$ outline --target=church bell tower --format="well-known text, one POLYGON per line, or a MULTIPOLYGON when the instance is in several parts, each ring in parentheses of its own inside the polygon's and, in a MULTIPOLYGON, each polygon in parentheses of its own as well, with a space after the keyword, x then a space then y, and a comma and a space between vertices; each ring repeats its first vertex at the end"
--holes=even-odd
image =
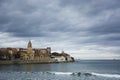
POLYGON ((29 51, 26 52, 30 53, 34 52, 32 50, 32 45, 31 41, 29 41, 27 46, 27 50, 29 51))

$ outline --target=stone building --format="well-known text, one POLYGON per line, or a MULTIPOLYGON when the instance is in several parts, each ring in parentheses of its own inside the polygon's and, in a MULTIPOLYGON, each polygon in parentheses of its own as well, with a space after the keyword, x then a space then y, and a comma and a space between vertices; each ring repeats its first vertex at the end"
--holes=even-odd
POLYGON ((0 60, 10 60, 14 61, 15 60, 19 61, 21 60, 26 61, 30 62, 28 61, 32 62, 30 61, 35 62, 35 61, 38 62, 67 62, 74 61, 74 58, 69 55, 63 51, 60 53, 56 53, 58 52, 51 53, 51 47, 43 48, 32 48, 32 44, 30 40, 27 45, 27 48, 0 48, 0 60))
POLYGON ((20 59, 23 60, 32 60, 36 61, 47 62, 51 60, 51 56, 50 58, 51 52, 51 48, 50 47, 44 48, 32 48, 32 44, 31 41, 29 41, 27 47, 27 49, 21 48, 20 50, 19 48, 18 54, 20 55, 20 59))
POLYGON ((34 49, 35 53, 35 60, 41 61, 42 62, 46 62, 51 61, 51 56, 50 58, 51 52, 51 48, 49 47, 45 48, 34 49))
POLYGON ((18 52, 19 56, 20 54, 20 59, 23 60, 34 60, 34 54, 35 54, 32 48, 32 44, 31 41, 29 41, 27 47, 27 49, 23 49, 21 48, 18 52))
POLYGON ((0 48, 0 60, 14 60, 15 58, 16 52, 17 54, 17 49, 15 48, 0 48))

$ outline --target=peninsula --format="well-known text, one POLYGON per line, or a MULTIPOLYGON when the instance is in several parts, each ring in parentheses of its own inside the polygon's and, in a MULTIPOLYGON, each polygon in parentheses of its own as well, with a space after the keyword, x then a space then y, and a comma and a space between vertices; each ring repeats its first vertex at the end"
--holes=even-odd
POLYGON ((43 48, 32 48, 32 44, 31 41, 29 41, 27 47, 28 48, 9 48, 11 47, 7 48, 0 48, 0 64, 33 64, 48 63, 52 63, 67 62, 74 62, 74 58, 72 57, 68 54, 63 51, 61 53, 55 52, 51 53, 51 47, 43 48))

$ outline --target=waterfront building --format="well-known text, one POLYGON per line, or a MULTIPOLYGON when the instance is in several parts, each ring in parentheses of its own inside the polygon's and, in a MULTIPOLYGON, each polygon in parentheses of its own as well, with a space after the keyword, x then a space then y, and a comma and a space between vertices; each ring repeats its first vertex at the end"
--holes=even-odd
POLYGON ((18 53, 20 58, 22 60, 34 60, 34 54, 35 54, 32 48, 32 44, 31 41, 29 41, 27 47, 27 49, 22 49, 22 48, 18 51, 17 55, 18 53))
POLYGON ((0 48, 0 60, 12 61, 9 63, 34 63, 49 62, 69 62, 74 60, 75 59, 63 51, 60 53, 56 53, 58 52, 51 53, 51 47, 41 48, 34 48, 32 47, 32 43, 30 40, 27 45, 27 48, 9 48, 11 47, 7 48, 0 48))
POLYGON ((44 62, 50 61, 51 57, 50 59, 51 52, 51 48, 50 47, 44 48, 32 48, 32 44, 31 41, 29 41, 27 47, 27 49, 19 49, 21 50, 17 53, 20 54, 20 59, 23 60, 32 60, 44 62))
POLYGON ((52 55, 52 60, 55 60, 57 62, 69 62, 73 61, 73 59, 69 54, 65 53, 64 52, 63 50, 61 53, 53 52, 52 55))

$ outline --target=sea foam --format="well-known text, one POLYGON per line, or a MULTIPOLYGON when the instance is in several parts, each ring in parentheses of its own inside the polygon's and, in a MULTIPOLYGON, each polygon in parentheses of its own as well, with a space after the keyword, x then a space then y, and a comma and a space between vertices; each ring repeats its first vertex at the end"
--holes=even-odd
POLYGON ((71 72, 49 72, 56 75, 71 75, 73 73, 71 72))
POLYGON ((86 73, 82 72, 50 72, 51 74, 60 75, 67 75, 80 76, 98 76, 103 77, 116 78, 120 78, 120 74, 104 74, 91 72, 84 72, 86 73))
POLYGON ((95 73, 91 73, 92 75, 104 77, 115 78, 120 78, 120 75, 118 74, 105 74, 95 73))

